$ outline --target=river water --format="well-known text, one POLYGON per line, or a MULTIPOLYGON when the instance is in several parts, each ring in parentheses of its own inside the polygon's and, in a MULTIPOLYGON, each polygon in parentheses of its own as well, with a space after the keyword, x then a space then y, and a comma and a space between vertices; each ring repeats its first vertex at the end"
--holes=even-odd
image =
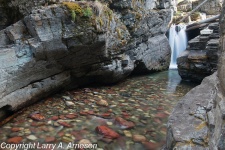
MULTIPOLYGON (((181 97, 185 95, 189 90, 193 88, 196 84, 185 82, 181 82, 181 79, 176 70, 167 71, 141 76, 133 76, 128 78, 123 81, 112 86, 88 87, 64 92, 54 95, 39 102, 17 113, 19 115, 0 128, 0 143, 4 142, 9 143, 27 143, 39 145, 50 144, 63 145, 65 149, 75 149, 67 146, 70 143, 93 143, 97 144, 98 150, 106 149, 111 150, 138 150, 149 149, 154 150, 158 149, 165 143, 166 131, 166 126, 167 120, 173 108, 181 97), (117 139, 112 140, 96 132, 95 128, 101 125, 108 127, 120 135, 117 139), (127 121, 124 126, 114 120, 119 117, 127 121)), ((61 146, 57 149, 63 149, 61 146)), ((52 148, 48 147, 46 150, 52 148)), ((41 149, 45 149, 43 146, 41 149)))

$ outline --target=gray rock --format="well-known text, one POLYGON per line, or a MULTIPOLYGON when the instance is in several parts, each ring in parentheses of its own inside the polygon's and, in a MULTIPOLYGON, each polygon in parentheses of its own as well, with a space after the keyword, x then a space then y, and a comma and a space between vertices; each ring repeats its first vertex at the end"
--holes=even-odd
MULTIPOLYGON (((212 75, 204 79, 200 85, 193 89, 184 96, 174 109, 172 113, 169 118, 168 125, 166 147, 165 145, 164 150, 177 149, 184 149, 197 150, 201 149, 212 150, 220 150, 225 149, 225 110, 225 99, 224 95, 225 91, 225 56, 224 54, 225 50, 224 46, 225 42, 224 38, 225 30, 225 3, 223 6, 220 23, 220 38, 221 36, 219 47, 220 59, 218 65, 218 72, 216 72, 212 75)), ((189 53, 185 52, 180 59, 187 59, 189 53)), ((218 45, 218 42, 212 41, 209 45, 218 45)))
MULTIPOLYGON (((91 83, 95 82, 107 84, 117 82, 123 79, 132 73, 134 69, 140 72, 151 71, 160 71, 168 68, 170 57, 170 51, 167 38, 164 35, 167 29, 171 14, 171 10, 149 11, 143 3, 137 2, 145 11, 145 15, 138 19, 136 18, 134 30, 128 27, 132 21, 128 22, 127 26, 123 25, 127 22, 119 15, 114 13, 105 5, 99 4, 104 11, 99 11, 98 14, 91 16, 94 18, 83 18, 79 15, 74 23, 71 19, 71 13, 67 8, 60 5, 54 5, 32 9, 32 12, 22 20, 8 27, 0 32, 2 36, 0 43, 2 44, 0 48, 0 109, 4 107, 13 110, 17 110, 28 104, 32 103, 39 99, 65 87, 69 88, 91 83), (141 66, 136 63, 141 62, 141 66)), ((118 2, 118 5, 122 4, 124 5, 129 4, 129 7, 122 6, 127 11, 132 5, 131 0, 123 3, 118 2)), ((134 13, 138 13, 142 9, 138 8, 134 13)), ((133 15, 128 15, 127 20, 131 19, 133 15)))
POLYGON ((218 22, 215 23, 213 23, 209 24, 208 28, 212 29, 213 33, 209 35, 201 35, 189 41, 187 49, 177 58, 179 75, 180 74, 182 78, 182 79, 195 81, 200 82, 207 76, 213 74, 217 69, 217 65, 219 53, 219 37, 212 36, 212 34, 218 34, 219 28, 218 22))
MULTIPOLYGON (((208 102, 214 100, 216 96, 217 92, 216 90, 218 82, 217 74, 216 73, 204 79, 201 85, 193 89, 177 104, 169 118, 168 124, 167 143, 166 149, 171 149, 176 147, 178 148, 190 147, 190 149, 203 149, 209 145, 208 133, 210 132, 208 126, 208 115, 206 109, 208 102), (192 142, 196 148, 189 145, 192 142)), ((210 122, 214 122, 213 121, 210 117, 210 122)))

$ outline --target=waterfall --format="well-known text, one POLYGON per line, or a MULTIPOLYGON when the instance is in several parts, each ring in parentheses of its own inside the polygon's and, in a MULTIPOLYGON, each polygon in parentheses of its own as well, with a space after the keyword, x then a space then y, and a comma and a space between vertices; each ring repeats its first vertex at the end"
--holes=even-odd
POLYGON ((177 60, 176 60, 177 58, 181 53, 182 52, 186 49, 187 45, 187 40, 186 31, 185 33, 186 26, 184 25, 172 25, 169 31, 169 42, 171 49, 171 58, 170 67, 168 68, 172 69, 176 69, 177 67, 177 60))

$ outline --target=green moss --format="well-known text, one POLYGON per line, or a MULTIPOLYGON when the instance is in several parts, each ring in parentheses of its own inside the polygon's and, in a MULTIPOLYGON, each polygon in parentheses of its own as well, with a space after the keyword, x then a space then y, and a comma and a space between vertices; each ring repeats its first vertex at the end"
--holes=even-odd
POLYGON ((64 5, 71 11, 73 11, 77 14, 81 14, 82 13, 82 9, 77 3, 69 2, 63 2, 64 5))
POLYGON ((71 13, 72 21, 75 21, 76 18, 76 14, 74 10, 72 10, 71 13))
POLYGON ((84 17, 91 17, 93 15, 92 8, 88 6, 86 8, 82 9, 82 13, 84 17))

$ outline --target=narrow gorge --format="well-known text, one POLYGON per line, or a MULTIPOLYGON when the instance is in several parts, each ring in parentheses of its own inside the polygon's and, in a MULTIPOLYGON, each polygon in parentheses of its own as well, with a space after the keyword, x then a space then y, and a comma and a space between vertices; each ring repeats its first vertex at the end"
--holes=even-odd
POLYGON ((0 149, 17 149, 13 145, 20 145, 19 149, 69 149, 126 150, 173 150, 199 149, 219 150, 225 149, 223 128, 225 106, 223 98, 224 82, 224 62, 223 58, 224 48, 224 14, 225 8, 222 7, 222 0, 183 0, 88 0, 84 1, 66 0, 0 0, 0 126, 0 149), (197 6, 199 9, 191 13, 197 6), (76 145, 84 147, 73 147, 76 145))

